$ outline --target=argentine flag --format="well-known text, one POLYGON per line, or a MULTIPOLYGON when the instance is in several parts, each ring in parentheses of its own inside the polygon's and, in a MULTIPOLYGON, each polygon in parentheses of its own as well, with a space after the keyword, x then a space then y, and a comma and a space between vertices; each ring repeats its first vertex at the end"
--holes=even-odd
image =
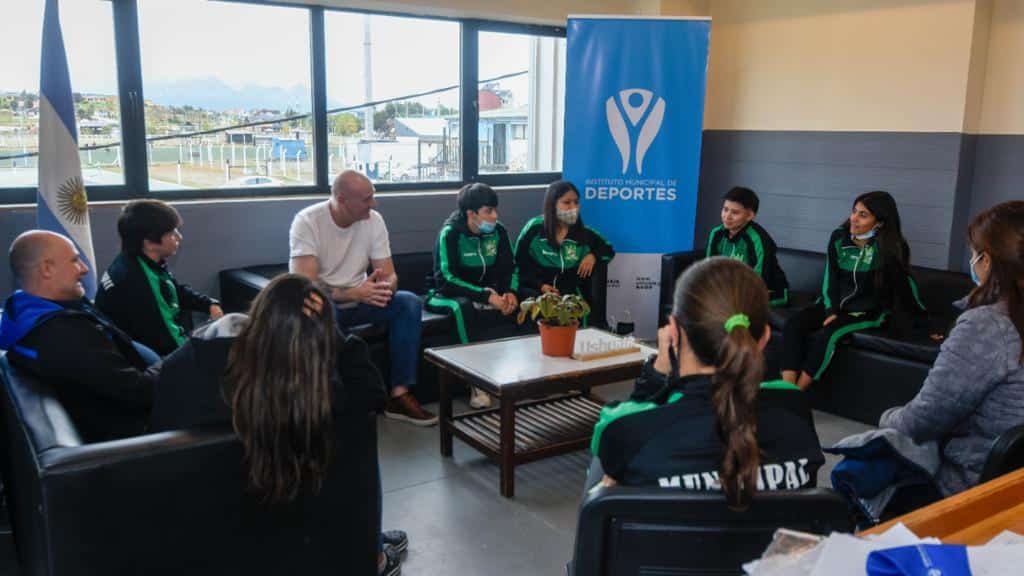
POLYGON ((37 204, 37 227, 63 234, 73 241, 83 261, 89 269, 89 273, 82 281, 87 298, 94 298, 96 290, 95 261, 89 217, 87 197, 82 177, 73 102, 68 67, 60 25, 57 0, 46 0, 43 27, 41 57, 38 183, 37 204))

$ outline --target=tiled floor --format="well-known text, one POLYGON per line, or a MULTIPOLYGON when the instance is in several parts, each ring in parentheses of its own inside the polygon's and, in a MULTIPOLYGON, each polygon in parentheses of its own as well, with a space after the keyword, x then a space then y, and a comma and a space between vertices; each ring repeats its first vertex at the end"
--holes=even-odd
MULTIPOLYGON (((584 451, 528 464, 516 469, 515 499, 504 499, 498 494, 498 467, 460 441, 455 439, 453 459, 441 459, 437 427, 424 429, 381 418, 380 423, 380 449, 384 496, 384 528, 402 528, 410 534, 410 547, 402 572, 408 576, 459 575, 562 575, 572 552, 577 512, 590 455, 584 451)), ((814 414, 822 445, 828 446, 843 437, 866 430, 868 426, 823 413, 814 414)), ((631 388, 630 382, 601 388, 601 393, 608 398, 623 397, 631 388)), ((830 456, 819 474, 819 485, 826 486, 834 460, 830 456)))

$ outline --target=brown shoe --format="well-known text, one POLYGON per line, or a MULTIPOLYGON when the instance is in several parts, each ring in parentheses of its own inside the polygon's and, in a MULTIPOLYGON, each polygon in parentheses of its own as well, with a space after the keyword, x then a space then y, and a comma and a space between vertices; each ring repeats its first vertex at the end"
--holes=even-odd
POLYGON ((388 401, 384 413, 387 417, 398 420, 405 421, 418 426, 433 426, 437 424, 438 420, 437 416, 422 408, 413 394, 408 392, 396 397, 391 397, 388 401))

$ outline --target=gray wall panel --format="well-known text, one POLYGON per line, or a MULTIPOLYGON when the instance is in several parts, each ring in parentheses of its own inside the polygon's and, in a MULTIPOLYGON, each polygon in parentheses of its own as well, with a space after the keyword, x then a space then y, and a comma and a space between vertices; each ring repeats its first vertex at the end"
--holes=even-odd
MULTIPOLYGON (((288 231, 293 215, 306 206, 318 202, 319 198, 281 198, 209 202, 174 202, 184 221, 182 246, 170 264, 177 277, 214 296, 219 291, 217 273, 223 269, 252 265, 285 262, 288 257, 288 231)), ((378 194, 379 209, 388 224, 393 253, 431 251, 440 225, 455 206, 455 191, 435 194, 378 194)), ((516 234, 527 219, 540 213, 544 187, 499 189, 499 216, 512 234, 516 234)), ((120 249, 115 223, 122 204, 95 205, 90 211, 95 253, 100 271, 106 267, 120 249)), ((15 236, 35 225, 34 208, 0 208, 0 244, 5 252, 15 236)), ((0 294, 6 295, 14 287, 5 255, 0 274, 0 294)))
POLYGON ((973 191, 969 211, 972 216, 996 204, 1010 200, 1024 200, 1024 135, 979 135, 977 139, 976 156, 973 174, 973 191))
POLYGON ((950 248, 947 266, 950 270, 960 270, 967 271, 970 251, 966 246, 966 228, 969 221, 971 197, 974 191, 973 183, 976 164, 978 136, 964 133, 961 145, 960 162, 958 168, 953 218, 950 227, 950 248))

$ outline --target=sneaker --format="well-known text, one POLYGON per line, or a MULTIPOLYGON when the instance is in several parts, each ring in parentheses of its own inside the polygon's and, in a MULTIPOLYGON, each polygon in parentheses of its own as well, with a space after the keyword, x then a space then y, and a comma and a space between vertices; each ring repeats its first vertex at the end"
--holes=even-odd
POLYGON ((408 538, 407 533, 401 530, 389 530, 387 531, 382 531, 382 539, 385 550, 389 548, 396 551, 399 554, 403 554, 407 550, 409 541, 408 538))
POLYGON ((378 563, 378 576, 399 576, 401 573, 401 555, 385 545, 383 553, 385 557, 385 562, 382 568, 378 563))
POLYGON ((414 396, 411 393, 407 392, 401 396, 389 398, 384 412, 386 416, 393 419, 405 421, 420 426, 432 426, 436 425, 438 420, 437 416, 422 408, 414 396))
POLYGON ((478 388, 474 387, 470 387, 470 397, 469 404, 471 408, 478 409, 490 408, 492 404, 490 395, 478 388))

